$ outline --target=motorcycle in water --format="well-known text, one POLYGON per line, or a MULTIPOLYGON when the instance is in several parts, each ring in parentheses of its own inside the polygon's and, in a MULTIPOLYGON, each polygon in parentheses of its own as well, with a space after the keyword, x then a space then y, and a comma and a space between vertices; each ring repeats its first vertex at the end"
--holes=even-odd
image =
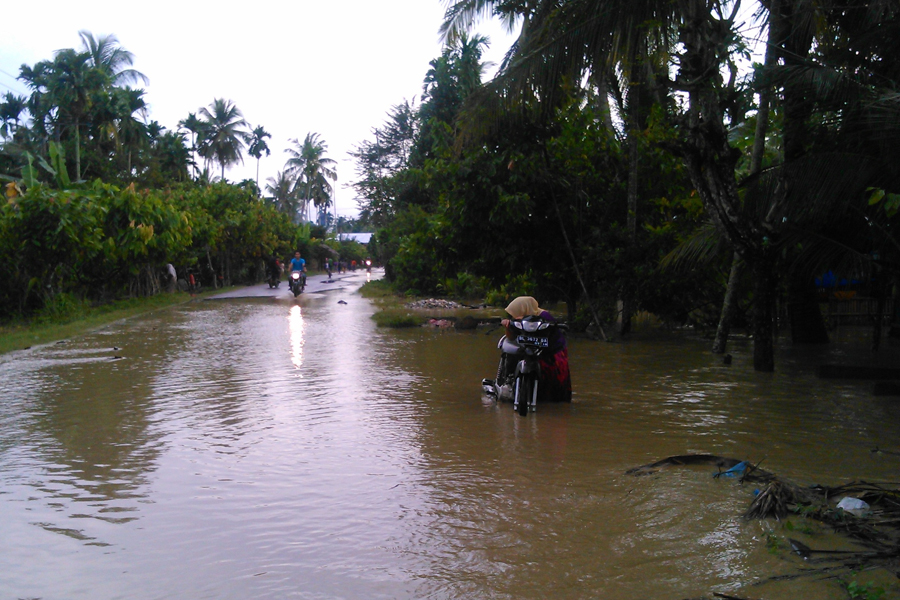
POLYGON ((304 290, 306 283, 306 274, 300 271, 293 271, 290 273, 289 284, 290 291, 294 293, 294 297, 297 297, 304 290))
POLYGON ((535 412, 537 403, 539 383, 541 378, 540 359, 541 355, 550 350, 550 338, 559 329, 565 330, 565 325, 551 321, 544 320, 537 316, 527 316, 522 319, 510 321, 510 326, 516 333, 514 340, 507 335, 502 336, 497 346, 502 352, 496 380, 483 379, 482 383, 484 392, 500 401, 512 401, 514 410, 522 416, 527 416, 529 411, 535 412))

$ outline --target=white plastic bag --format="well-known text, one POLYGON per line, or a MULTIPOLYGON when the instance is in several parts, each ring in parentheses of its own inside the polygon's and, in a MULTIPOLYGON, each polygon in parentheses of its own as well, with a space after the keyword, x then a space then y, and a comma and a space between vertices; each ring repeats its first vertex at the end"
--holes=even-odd
POLYGON ((838 503, 837 507, 856 516, 860 516, 871 507, 865 502, 866 501, 851 497, 845 497, 838 503))

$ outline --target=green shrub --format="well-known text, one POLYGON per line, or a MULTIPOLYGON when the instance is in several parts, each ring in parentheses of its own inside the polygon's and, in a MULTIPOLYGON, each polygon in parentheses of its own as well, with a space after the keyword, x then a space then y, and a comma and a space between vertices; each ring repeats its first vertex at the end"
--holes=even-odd
POLYGON ((417 327, 423 325, 423 318, 401 310, 388 309, 375 313, 372 317, 379 327, 400 328, 417 327))

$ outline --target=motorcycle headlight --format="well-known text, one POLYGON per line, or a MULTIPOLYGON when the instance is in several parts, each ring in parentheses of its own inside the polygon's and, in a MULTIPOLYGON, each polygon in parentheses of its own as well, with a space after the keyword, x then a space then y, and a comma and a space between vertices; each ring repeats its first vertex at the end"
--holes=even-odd
POLYGON ((300 277, 300 273, 296 271, 291 274, 292 279, 299 279, 300 277))
POLYGON ((548 328, 550 324, 546 322, 542 321, 524 321, 522 322, 516 322, 516 326, 526 332, 532 333, 534 332, 541 331, 548 328))

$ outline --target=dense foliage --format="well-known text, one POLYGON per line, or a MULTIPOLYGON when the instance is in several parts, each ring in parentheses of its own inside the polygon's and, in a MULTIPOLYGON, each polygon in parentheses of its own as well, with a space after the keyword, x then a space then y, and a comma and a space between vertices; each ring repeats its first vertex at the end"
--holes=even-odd
POLYGON ((0 273, 5 283, 0 294, 0 316, 25 315, 48 309, 67 298, 86 299, 99 302, 121 297, 157 293, 166 280, 166 264, 171 263, 182 276, 195 270, 202 283, 210 286, 257 280, 263 257, 272 253, 287 257, 294 247, 308 253, 311 244, 287 218, 245 189, 223 183, 206 186, 187 184, 165 189, 139 191, 133 185, 123 189, 97 181, 88 187, 57 190, 41 185, 30 186, 25 194, 11 199, 0 211, 0 273))
POLYGON ((566 300, 572 318, 586 312, 597 327, 615 322, 618 333, 627 333, 630 315, 647 310, 674 324, 719 322, 720 333, 747 314, 754 338, 754 365, 761 370, 773 369, 773 334, 777 302, 788 305, 794 339, 823 340, 812 284, 814 276, 830 269, 864 283, 867 292, 883 299, 899 273, 893 221, 900 203, 900 167, 889 158, 900 137, 897 54, 887 50, 900 31, 900 7, 893 1, 811 2, 761 0, 756 14, 765 36, 765 62, 748 69, 741 66, 749 55, 739 2, 605 0, 519 3, 461 0, 449 4, 444 29, 449 45, 427 73, 420 106, 407 102, 394 108, 387 123, 356 151, 363 210, 380 228, 378 237, 388 276, 402 289, 425 291, 487 289, 494 300, 529 291, 543 300, 566 300), (478 16, 487 14, 518 20, 522 32, 496 78, 481 85, 480 38, 466 36, 478 16))
MULTIPOLYGON (((286 259, 298 249, 310 260, 322 262, 325 258, 361 261, 367 253, 358 243, 328 239, 335 162, 326 156, 327 145, 313 132, 295 147, 278 184, 270 187, 271 197, 261 197, 258 179, 230 185, 224 178, 226 167, 243 161, 244 150, 258 161, 271 153, 265 140, 272 136, 261 126, 251 127, 233 101, 219 98, 181 121, 177 132, 168 131, 155 121, 147 121, 144 91, 130 86, 148 82, 145 76, 131 68, 133 58, 112 35, 97 37, 82 30, 82 48, 58 50, 52 59, 21 67, 19 79, 32 90, 27 98, 7 92, 0 103, 0 180, 4 180, 6 203, 0 210, 0 320, 65 312, 68 305, 155 294, 169 283, 167 265, 172 263, 178 275, 212 287, 262 279, 263 259, 272 255, 286 259), (308 203, 319 208, 319 226, 308 222, 308 203), (212 164, 218 165, 219 178, 209 173, 212 164), (197 166, 198 158, 205 162, 202 172, 197 166)), ((344 231, 357 230, 364 222, 339 222, 344 231)))

